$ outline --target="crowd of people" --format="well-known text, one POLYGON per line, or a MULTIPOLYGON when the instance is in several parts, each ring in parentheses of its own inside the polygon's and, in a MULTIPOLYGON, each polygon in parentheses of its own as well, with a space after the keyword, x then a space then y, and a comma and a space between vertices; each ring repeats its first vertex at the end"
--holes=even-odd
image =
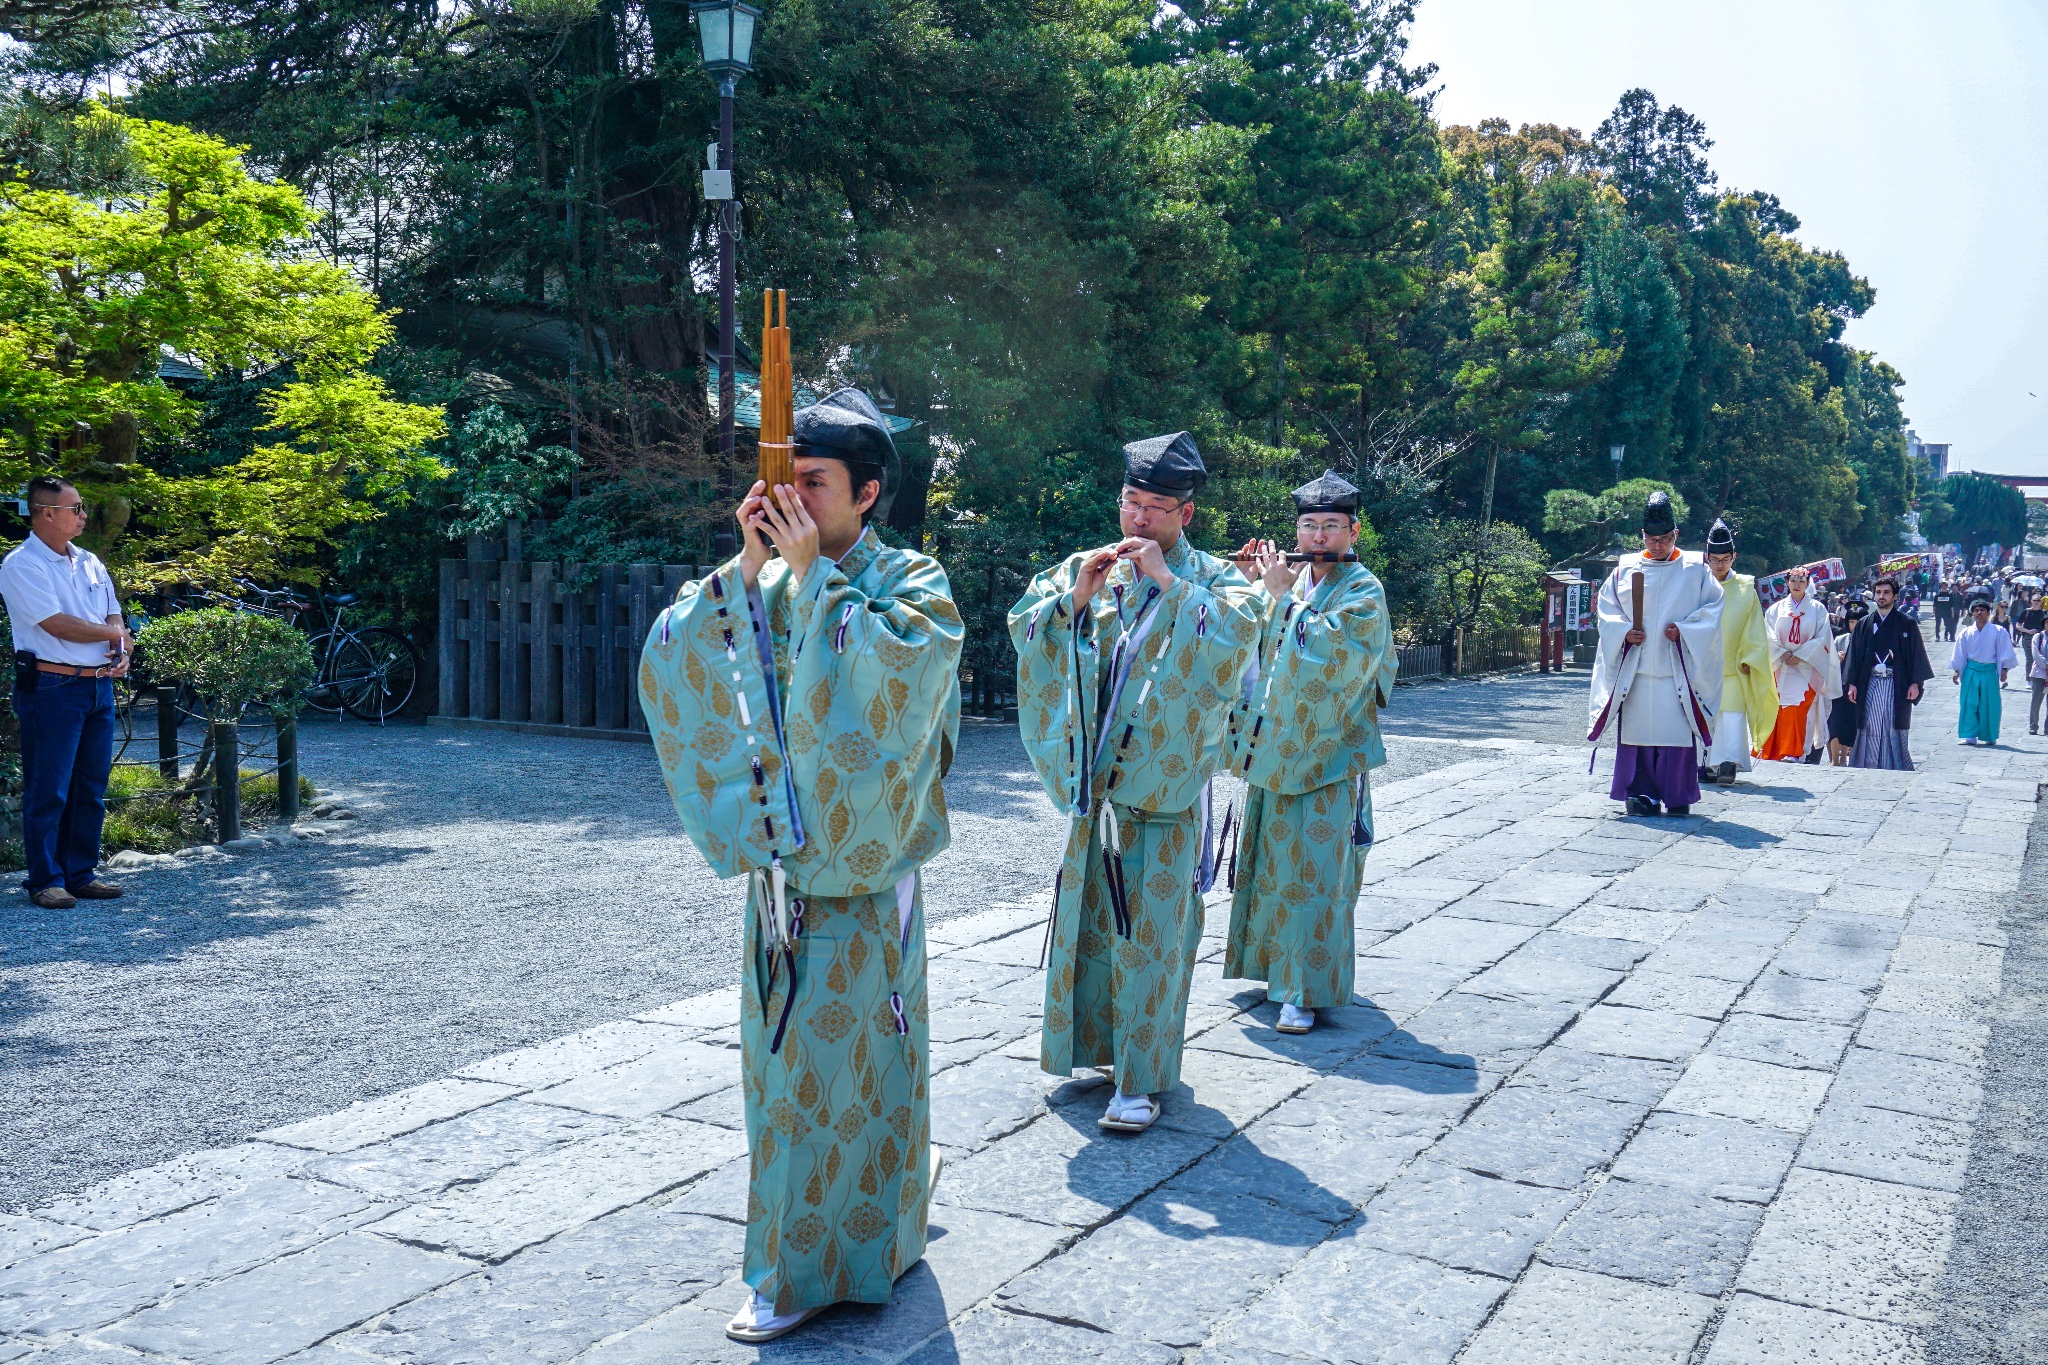
POLYGON ((2024 675, 2030 683, 2029 734, 2040 734, 2048 685, 2048 615, 2039 580, 2008 569, 1971 576, 1879 575, 1866 587, 1822 589, 1804 567, 1788 571, 1786 596, 1764 609, 1752 577, 1734 573, 1735 537, 1724 522, 1715 522, 1702 555, 1681 552, 1669 498, 1656 492, 1643 509, 1642 552, 1626 555, 1601 584, 1589 740, 1614 727, 1619 748, 1610 794, 1636 815, 1687 814, 1704 784, 1731 784, 1758 759, 1911 770, 1911 717, 1935 671, 1918 623, 1922 601, 1931 595, 1937 639, 1951 643, 1948 670, 1960 696, 1957 743, 1968 746, 1997 744, 2002 722, 2002 692, 2025 655, 2024 675))

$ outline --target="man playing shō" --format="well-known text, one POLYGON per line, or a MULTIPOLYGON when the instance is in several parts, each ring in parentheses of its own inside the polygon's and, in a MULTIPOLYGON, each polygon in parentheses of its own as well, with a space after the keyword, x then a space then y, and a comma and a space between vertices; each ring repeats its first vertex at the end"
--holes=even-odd
POLYGON ((1125 540, 1078 554, 1035 578, 1009 615, 1009 627, 1018 655, 1018 707, 1021 736, 1046 792, 1070 820, 1068 840, 1053 890, 1040 1065, 1058 1076, 1083 1066, 1114 1066, 1116 1087, 1100 1125, 1113 1131, 1140 1132, 1158 1118, 1158 1094, 1178 1085, 1187 999, 1203 923, 1201 896, 1213 879, 1209 779, 1217 765, 1227 713, 1259 634, 1251 585, 1229 562, 1192 549, 1184 534, 1206 474, 1193 438, 1183 431, 1126 445, 1125 482, 1118 509, 1125 540))
POLYGON ((749 876, 742 975, 741 1055, 750 1176, 743 1276, 751 1292, 726 1334, 748 1343, 773 1340, 835 1302, 887 1303, 894 1281, 924 1255, 931 1178, 925 951, 919 868, 948 845, 949 829, 941 786, 958 734, 961 625, 943 569, 929 557, 884 545, 865 522, 885 513, 901 475, 889 429, 866 394, 847 388, 794 415, 794 485, 754 486, 736 512, 745 543, 739 556, 684 590, 654 625, 644 649, 639 692, 658 755, 687 833, 719 876, 749 876))
MULTIPOLYGON (((1258 650, 1232 715, 1226 766, 1248 786, 1232 876, 1233 894, 1224 976, 1264 980, 1269 1000, 1281 1004, 1276 1028, 1283 1033, 1307 1033, 1315 1024, 1315 1010, 1350 1003, 1354 976, 1354 912, 1373 829, 1368 769, 1386 761, 1376 722, 1396 667, 1383 588, 1364 563, 1315 562, 1295 567, 1269 541, 1245 545, 1260 575, 1262 627, 1258 650)), ((1358 537, 1359 489, 1327 470, 1321 477, 1294 491, 1299 551, 1339 555, 1352 549, 1358 537)))
POLYGON ((1751 770, 1751 759, 1777 714, 1763 610, 1753 576, 1732 573, 1737 550, 1733 532, 1722 519, 1717 519, 1709 533, 1704 561, 1725 594, 1721 628, 1723 647, 1723 674, 1720 709, 1715 719, 1714 741, 1703 762, 1700 781, 1733 784, 1738 772, 1751 770))
POLYGON ((1658 490, 1647 499, 1642 521, 1643 552, 1623 556, 1614 572, 1604 578, 1598 598, 1599 643, 1594 668, 1588 741, 1596 743, 1610 723, 1617 724, 1617 753, 1610 794, 1634 815, 1687 814, 1699 795, 1699 756, 1711 745, 1714 717, 1720 702, 1724 658, 1719 634, 1724 591, 1701 559, 1678 551, 1676 521, 1667 494, 1658 490), (1640 625, 1636 620, 1634 582, 1642 583, 1640 625))

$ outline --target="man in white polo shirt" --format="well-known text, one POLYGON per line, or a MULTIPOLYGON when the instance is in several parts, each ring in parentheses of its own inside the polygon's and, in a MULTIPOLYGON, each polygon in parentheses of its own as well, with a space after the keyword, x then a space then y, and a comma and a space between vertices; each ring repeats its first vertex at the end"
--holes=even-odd
POLYGON ((0 593, 8 609, 15 653, 14 704, 20 725, 27 888, 35 904, 48 909, 72 909, 80 899, 118 898, 122 888, 95 878, 114 738, 113 678, 126 674, 131 640, 112 580, 98 557, 72 542, 87 524, 78 490, 62 479, 43 475, 28 484, 31 534, 0 562, 0 593))

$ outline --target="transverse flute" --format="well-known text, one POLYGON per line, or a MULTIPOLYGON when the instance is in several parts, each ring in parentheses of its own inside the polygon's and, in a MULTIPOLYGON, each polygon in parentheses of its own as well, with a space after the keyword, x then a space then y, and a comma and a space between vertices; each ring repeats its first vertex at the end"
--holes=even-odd
MULTIPOLYGON (((1288 552, 1285 557, 1287 563, 1321 563, 1360 562, 1357 553, 1348 551, 1344 552, 1311 551, 1313 552, 1288 552)), ((1238 554, 1224 557, 1232 562, 1241 563, 1253 562, 1255 556, 1238 554)))

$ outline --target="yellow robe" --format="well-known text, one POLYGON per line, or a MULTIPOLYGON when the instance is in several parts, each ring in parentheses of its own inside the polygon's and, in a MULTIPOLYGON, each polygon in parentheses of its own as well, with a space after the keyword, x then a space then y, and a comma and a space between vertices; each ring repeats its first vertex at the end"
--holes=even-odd
POLYGON ((1742 709, 1747 720, 1751 751, 1761 749, 1775 726, 1779 703, 1774 678, 1768 634, 1765 627, 1764 614, 1753 576, 1731 573, 1723 585, 1724 599, 1721 622, 1724 662, 1722 710, 1742 709), (1747 663, 1750 671, 1744 675, 1740 665, 1747 663))

